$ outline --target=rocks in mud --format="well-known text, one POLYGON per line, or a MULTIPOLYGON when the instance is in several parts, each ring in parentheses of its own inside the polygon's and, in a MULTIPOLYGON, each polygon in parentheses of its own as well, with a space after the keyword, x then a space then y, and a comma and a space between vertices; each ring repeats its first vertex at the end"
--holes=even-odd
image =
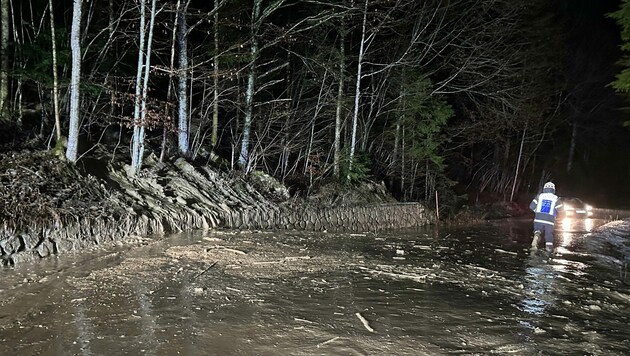
POLYGON ((282 202, 286 201, 290 199, 290 194, 288 189, 281 183, 278 180, 266 173, 261 171, 254 171, 250 176, 250 181, 253 185, 262 195, 275 202, 282 202))

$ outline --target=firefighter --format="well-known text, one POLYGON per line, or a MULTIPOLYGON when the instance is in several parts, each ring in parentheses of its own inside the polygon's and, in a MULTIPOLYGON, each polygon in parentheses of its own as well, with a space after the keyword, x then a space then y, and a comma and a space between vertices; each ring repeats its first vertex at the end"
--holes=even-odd
POLYGON ((548 248, 552 248, 554 234, 553 232, 557 213, 562 209, 562 203, 559 198, 555 194, 555 184, 551 182, 548 182, 544 184, 542 193, 535 197, 530 204, 530 209, 535 212, 534 223, 534 237, 532 243, 532 249, 537 249, 539 245, 543 244, 548 248))

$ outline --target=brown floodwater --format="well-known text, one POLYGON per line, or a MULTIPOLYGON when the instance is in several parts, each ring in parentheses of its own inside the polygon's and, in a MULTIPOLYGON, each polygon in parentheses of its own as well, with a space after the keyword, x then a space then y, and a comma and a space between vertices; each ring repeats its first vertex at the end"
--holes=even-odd
POLYGON ((197 231, 160 238, 142 246, 127 246, 50 259, 0 270, 0 355, 425 355, 460 354, 625 355, 630 349, 630 290, 621 282, 615 255, 592 250, 588 240, 607 238, 594 230, 604 222, 596 219, 572 220, 558 224, 554 251, 529 252, 530 221, 514 219, 463 227, 431 227, 416 230, 353 234, 347 233, 197 231))

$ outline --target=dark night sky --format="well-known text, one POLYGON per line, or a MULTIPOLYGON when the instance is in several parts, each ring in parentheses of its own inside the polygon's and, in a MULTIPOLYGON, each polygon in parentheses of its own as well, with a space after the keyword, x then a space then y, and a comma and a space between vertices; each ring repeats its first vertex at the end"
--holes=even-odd
POLYGON ((564 0, 559 3, 559 13, 565 24, 567 33, 564 67, 564 74, 567 81, 566 129, 562 130, 554 141, 553 154, 558 158, 554 167, 553 179, 558 183, 558 195, 576 195, 600 205, 630 206, 627 198, 630 194, 630 164, 627 153, 630 149, 630 130, 622 126, 622 122, 628 119, 628 115, 621 110, 625 104, 608 85, 614 80, 614 76, 620 69, 615 64, 619 57, 620 30, 614 21, 604 15, 615 10, 619 7, 619 0, 564 0), (579 128, 573 169, 568 173, 566 168, 571 132, 570 120, 578 120, 579 128))

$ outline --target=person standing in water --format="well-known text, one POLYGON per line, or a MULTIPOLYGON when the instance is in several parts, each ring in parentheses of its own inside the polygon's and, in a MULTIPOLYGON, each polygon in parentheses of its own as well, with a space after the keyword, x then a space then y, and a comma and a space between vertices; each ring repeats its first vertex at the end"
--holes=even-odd
POLYGON ((530 209, 535 212, 534 223, 534 237, 531 245, 532 249, 537 249, 539 245, 543 244, 550 249, 553 246, 554 230, 555 221, 557 213, 562 209, 562 203, 559 198, 555 194, 555 184, 551 182, 544 183, 543 191, 534 198, 530 204, 530 209))

